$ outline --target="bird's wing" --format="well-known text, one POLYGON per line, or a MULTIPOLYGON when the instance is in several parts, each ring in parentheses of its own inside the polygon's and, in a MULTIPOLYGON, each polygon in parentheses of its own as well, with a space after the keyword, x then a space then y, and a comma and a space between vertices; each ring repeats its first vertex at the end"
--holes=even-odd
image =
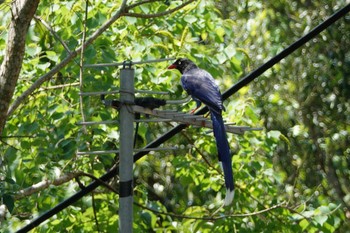
POLYGON ((204 70, 196 68, 191 70, 187 72, 182 75, 181 82, 183 87, 194 99, 204 103, 212 110, 216 112, 221 113, 223 108, 222 103, 222 99, 220 91, 213 78, 209 73, 204 70))

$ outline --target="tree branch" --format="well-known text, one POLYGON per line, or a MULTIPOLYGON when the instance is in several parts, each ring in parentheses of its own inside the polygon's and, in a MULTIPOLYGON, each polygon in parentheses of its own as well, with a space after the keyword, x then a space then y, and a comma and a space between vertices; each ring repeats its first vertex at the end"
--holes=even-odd
POLYGON ((80 84, 79 82, 75 82, 73 83, 63 84, 59 85, 44 87, 43 86, 40 90, 39 88, 39 91, 50 90, 55 89, 59 89, 67 87, 79 86, 80 84))
MULTIPOLYGON (((68 182, 75 178, 82 176, 86 176, 98 182, 102 186, 103 186, 114 193, 118 194, 117 190, 116 190, 107 183, 96 177, 90 174, 83 172, 71 172, 73 173, 68 173, 58 178, 51 181, 46 179, 29 187, 19 191, 15 194, 14 199, 17 200, 22 199, 33 194, 41 191, 47 188, 51 185, 58 186, 68 182)), ((0 205, 0 222, 4 218, 7 211, 6 205, 0 205)))
POLYGON ((181 219, 186 219, 205 220, 212 221, 226 218, 233 217, 247 217, 259 215, 263 213, 268 212, 275 209, 280 208, 285 208, 284 204, 286 203, 284 202, 280 203, 265 209, 264 209, 254 212, 242 214, 238 214, 222 215, 215 217, 199 217, 184 215, 172 213, 168 213, 156 210, 143 205, 138 203, 134 202, 134 205, 136 205, 142 208, 158 214, 163 215, 169 216, 181 219))
POLYGON ((68 182, 75 178, 82 176, 86 176, 98 182, 103 186, 109 190, 115 193, 119 193, 115 189, 108 184, 104 182, 100 179, 90 174, 83 172, 80 171, 76 172, 72 172, 65 174, 58 178, 51 181, 46 179, 38 183, 34 184, 31 186, 17 192, 14 197, 15 201, 31 195, 35 193, 39 192, 47 188, 51 185, 58 186, 68 182))
POLYGON ((6 50, 4 58, 0 68, 0 134, 1 136, 5 125, 8 114, 7 114, 10 102, 14 93, 17 82, 20 72, 25 50, 25 46, 26 34, 29 27, 30 23, 39 4, 39 0, 25 0, 21 1, 12 1, 11 8, 12 19, 9 27, 6 50))
POLYGON ((163 1, 161 0, 143 0, 145 1, 138 2, 130 5, 126 7, 126 11, 130 11, 129 10, 144 4, 155 2, 159 1, 163 1))
POLYGON ((37 20, 49 30, 49 31, 62 45, 68 53, 69 55, 71 52, 69 48, 66 44, 58 35, 52 27, 39 16, 35 15, 34 14, 34 18, 37 20))
POLYGON ((161 17, 172 13, 182 8, 191 3, 197 1, 195 0, 190 0, 170 10, 153 14, 142 14, 129 12, 123 13, 123 16, 126 16, 140 18, 146 18, 144 19, 152 18, 161 17))
POLYGON ((46 179, 29 187, 19 191, 17 193, 14 197, 15 200, 21 199, 27 196, 29 196, 33 194, 43 190, 47 188, 51 185, 58 186, 68 182, 73 179, 77 177, 82 175, 82 173, 78 172, 71 172, 73 173, 68 173, 58 178, 51 181, 46 179))
POLYGON ((214 170, 218 172, 217 173, 222 175, 223 174, 222 171, 209 162, 209 161, 204 154, 198 147, 194 146, 194 140, 191 139, 185 132, 181 132, 182 135, 188 140, 191 145, 193 145, 193 147, 195 150, 202 158, 208 166, 209 167, 214 170))

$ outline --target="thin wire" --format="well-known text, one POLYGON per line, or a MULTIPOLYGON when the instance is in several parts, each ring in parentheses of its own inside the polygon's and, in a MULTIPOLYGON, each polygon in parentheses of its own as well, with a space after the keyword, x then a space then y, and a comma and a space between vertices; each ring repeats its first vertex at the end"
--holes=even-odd
MULTIPOLYGON (((91 64, 86 64, 85 63, 84 68, 96 68, 107 67, 124 66, 125 64, 125 62, 119 62, 117 63, 109 63, 91 64)), ((163 59, 158 59, 143 61, 138 61, 134 62, 130 61, 130 65, 135 65, 144 64, 155 63, 168 61, 175 60, 175 58, 161 58, 163 59)))
MULTIPOLYGON (((120 90, 114 90, 112 91, 105 91, 87 92, 80 92, 79 95, 84 96, 92 96, 99 95, 116 94, 120 93, 120 90)), ((153 94, 162 95, 168 95, 171 93, 164 91, 158 91, 140 90, 135 90, 135 93, 153 94)))
MULTIPOLYGON (((116 154, 121 152, 118 150, 107 150, 105 151, 79 151, 78 150, 77 155, 95 155, 108 154, 112 153, 116 154)), ((138 152, 145 151, 149 152, 154 151, 174 150, 178 150, 179 148, 179 146, 174 146, 172 147, 162 147, 150 148, 134 149, 134 152, 138 152)))

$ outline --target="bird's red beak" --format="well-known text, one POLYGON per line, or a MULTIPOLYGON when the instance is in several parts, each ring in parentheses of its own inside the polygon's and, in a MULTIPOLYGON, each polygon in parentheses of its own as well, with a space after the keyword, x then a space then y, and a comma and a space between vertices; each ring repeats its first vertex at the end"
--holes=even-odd
POLYGON ((169 66, 168 69, 175 69, 176 67, 177 66, 173 64, 169 66))

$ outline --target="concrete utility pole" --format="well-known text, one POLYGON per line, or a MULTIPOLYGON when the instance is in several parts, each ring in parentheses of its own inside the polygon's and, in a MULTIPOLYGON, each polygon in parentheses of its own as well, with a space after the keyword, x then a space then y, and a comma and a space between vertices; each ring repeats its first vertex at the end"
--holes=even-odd
POLYGON ((132 226, 133 224, 133 130, 134 114, 132 111, 132 106, 134 102, 134 69, 131 68, 131 63, 126 69, 125 65, 121 70, 120 79, 120 99, 121 105, 120 112, 120 152, 119 175, 120 182, 119 205, 119 232, 126 233, 131 233, 133 230, 132 226))

